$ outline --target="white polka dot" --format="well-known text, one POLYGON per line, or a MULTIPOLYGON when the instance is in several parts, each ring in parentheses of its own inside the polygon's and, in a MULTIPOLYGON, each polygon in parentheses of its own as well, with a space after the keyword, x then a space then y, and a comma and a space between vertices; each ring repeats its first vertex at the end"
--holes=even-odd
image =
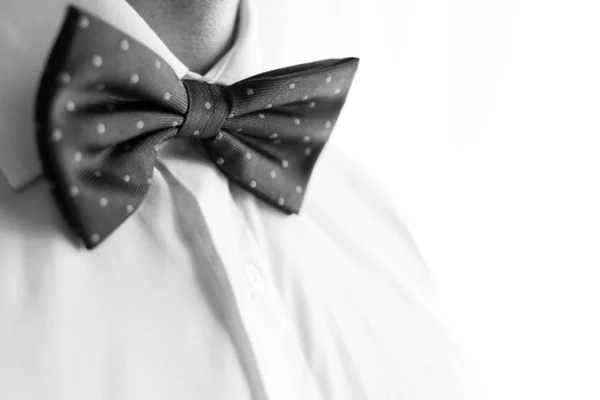
POLYGON ((102 197, 99 199, 99 203, 101 207, 106 207, 108 204, 108 199, 104 197, 102 197))
POLYGON ((90 240, 92 244, 95 244, 99 242, 100 241, 100 237, 99 234, 95 233, 94 233, 90 235, 90 240))
POLYGON ((247 90, 246 88, 246 94, 249 95, 249 96, 254 94, 254 92, 252 88, 248 88, 247 90))
POLYGON ((270 172, 270 176, 271 178, 275 178, 276 176, 276 171, 272 170, 270 172))
POLYGON ((326 83, 330 83, 332 79, 331 75, 328 75, 326 78, 326 83))
POLYGON ((245 158, 249 160, 250 158, 251 160, 251 154, 250 152, 246 152, 245 157, 245 158))
POLYGON ((242 128, 237 128, 236 130, 237 132, 241 132, 242 130, 242 128))
POLYGON ((229 118, 233 118, 234 117, 234 113, 230 113, 228 117, 229 118))
POLYGON ((77 197, 80 192, 79 188, 77 186, 73 185, 69 187, 69 192, 72 198, 73 197, 77 197))
POLYGON ((155 60, 155 64, 154 62, 156 68, 159 69, 161 68, 161 61, 159 60, 155 60))
POLYGON ((82 159, 82 153, 80 152, 75 152, 74 155, 74 161, 76 162, 80 162, 82 159))
POLYGON ((306 142, 310 141, 310 136, 304 136, 303 141, 306 142))
POLYGON ((200 134, 199 130, 196 130, 193 132, 193 136, 198 136, 200 134))
POLYGON ((129 42, 127 40, 123 39, 120 43, 120 46, 123 51, 127 51, 129 48, 129 42))
POLYGON ((223 136, 221 132, 218 132, 216 136, 216 140, 218 140, 222 139, 223 136))
POLYGON ((250 183, 250 185, 253 189, 254 188, 257 186, 257 182, 254 180, 253 179, 250 183))
POLYGON ((288 168, 289 164, 290 163, 286 160, 282 160, 282 165, 284 168, 288 168))
POLYGON ((127 183, 128 182, 130 182, 131 178, 130 176, 126 174, 126 175, 123 176, 123 181, 127 183))
POLYGON ((151 177, 147 179, 147 183, 148 185, 152 185, 153 183, 153 178, 151 177))
POLYGON ((302 100, 304 100, 302 101, 308 100, 308 96, 303 96, 302 100))
POLYGON ((89 19, 86 17, 82 17, 79 21, 79 26, 84 29, 88 27, 89 25, 89 19))
POLYGON ((304 154, 307 156, 309 156, 312 152, 313 151, 309 148, 307 148, 304 150, 304 154))
POLYGON ((56 128, 53 131, 51 138, 53 142, 57 142, 61 140, 63 136, 62 131, 56 128))
POLYGON ((290 90, 295 88, 296 84, 295 86, 295 83, 291 83, 289 86, 289 88, 290 90))
POLYGON ((96 177, 100 177, 102 176, 102 172, 100 170, 96 170, 95 172, 94 170, 94 176, 96 177))
POLYGON ((73 101, 69 100, 66 104, 66 109, 71 112, 75 110, 75 103, 73 101))
POLYGON ((65 72, 64 72, 60 75, 59 79, 62 84, 69 84, 71 80, 71 77, 69 73, 65 72))
POLYGON ((137 74, 136 73, 132 74, 130 78, 130 82, 131 84, 135 84, 139 82, 140 78, 141 77, 137 74))
POLYGON ((154 145, 154 149, 157 153, 158 152, 160 148, 161 147, 157 144, 154 145))
POLYGON ((278 204, 281 206, 284 205, 285 201, 284 198, 280 197, 278 200, 278 204))
POLYGON ((295 125, 300 125, 301 122, 300 119, 296 118, 294 118, 294 121, 295 125))
POLYGON ((308 106, 310 108, 314 108, 316 104, 315 102, 310 102, 308 106))
POLYGON ((211 107, 211 103, 207 101, 204 106, 205 106, 205 107, 208 111, 211 107))
POLYGON ((144 122, 142 120, 138 120, 140 121, 137 121, 136 126, 137 129, 142 129, 144 126, 144 122))
POLYGON ((179 123, 177 122, 179 121, 174 120, 176 121, 173 121, 171 125, 173 126, 171 127, 177 127, 179 123))
POLYGON ((260 119, 265 119, 265 114, 261 113, 258 114, 258 115, 260 119))
POLYGON ((127 213, 132 213, 134 208, 133 205, 127 205, 126 208, 127 213))
POLYGON ((92 59, 92 63, 95 67, 99 67, 101 66, 103 62, 102 57, 98 55, 94 55, 92 59))
POLYGON ((338 88, 336 89, 335 89, 334 93, 337 94, 339 94, 341 91, 342 90, 338 88))
POLYGON ((106 128, 104 124, 103 123, 99 123, 97 126, 97 133, 100 134, 104 134, 106 132, 106 128))
POLYGON ((169 99, 170 101, 171 96, 172 95, 168 92, 165 92, 164 97, 164 99, 168 101, 169 99))
POLYGON ((272 108, 272 104, 267 104, 265 107, 265 109, 269 109, 272 108))
POLYGON ((222 158, 218 158, 216 162, 217 162, 218 165, 222 165, 224 163, 224 159, 222 158))
POLYGON ((103 91, 106 87, 106 85, 104 84, 101 84, 97 85, 96 89, 99 91, 103 91))
POLYGON ((331 121, 329 121, 329 120, 325 122, 325 128, 330 128, 332 124, 331 121))
POLYGON ((298 185, 297 187, 296 185, 296 192, 300 194, 302 191, 302 187, 298 185))
POLYGON ((270 135, 269 138, 272 139, 276 139, 278 136, 278 134, 276 133, 274 133, 270 135))

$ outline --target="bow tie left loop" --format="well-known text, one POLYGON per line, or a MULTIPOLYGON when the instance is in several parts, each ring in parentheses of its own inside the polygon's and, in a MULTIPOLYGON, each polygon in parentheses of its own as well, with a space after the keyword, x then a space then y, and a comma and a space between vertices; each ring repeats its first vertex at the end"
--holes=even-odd
POLYGON ((184 86, 167 63, 140 43, 96 17, 74 7, 69 7, 63 26, 55 42, 40 83, 36 107, 38 147, 45 174, 52 184, 53 194, 66 220, 88 249, 95 247, 116 229, 140 206, 151 186, 156 154, 161 143, 176 135, 178 127, 183 123, 188 109, 188 95, 184 86))

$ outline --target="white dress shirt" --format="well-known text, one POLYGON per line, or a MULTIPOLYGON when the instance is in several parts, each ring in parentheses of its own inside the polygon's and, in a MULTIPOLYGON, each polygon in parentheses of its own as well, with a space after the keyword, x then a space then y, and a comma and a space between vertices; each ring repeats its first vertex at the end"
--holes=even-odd
MULTIPOLYGON (((44 62, 61 22, 66 2, 59 0, 38 1, 38 12, 31 16, 32 1, 10 0, 0 5, 0 173, 0 399, 268 399, 272 400, 425 399, 463 399, 460 360, 452 343, 437 319, 431 278, 415 244, 391 206, 356 165, 328 146, 317 164, 300 215, 286 216, 227 180, 207 158, 188 148, 185 141, 170 141, 160 149, 152 188, 143 206, 100 246, 91 252, 75 243, 43 179, 36 149, 32 107, 44 62)), ((259 72, 257 40, 250 1, 241 1, 239 27, 234 46, 202 79, 226 85, 259 72)), ((154 50, 172 65, 179 77, 197 78, 172 54, 126 1, 80 1, 76 3, 111 23, 154 50)))

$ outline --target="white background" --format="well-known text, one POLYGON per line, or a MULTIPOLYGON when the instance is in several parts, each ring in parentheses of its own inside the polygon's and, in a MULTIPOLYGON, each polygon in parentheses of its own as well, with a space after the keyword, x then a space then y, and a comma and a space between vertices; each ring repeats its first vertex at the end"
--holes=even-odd
POLYGON ((351 94, 332 139, 356 159, 387 190, 413 234, 435 278, 444 303, 449 327, 476 368, 485 400, 568 399, 600 399, 600 132, 600 3, 596 1, 483 0, 258 0, 265 67, 278 67, 325 58, 359 56, 362 62, 351 94))

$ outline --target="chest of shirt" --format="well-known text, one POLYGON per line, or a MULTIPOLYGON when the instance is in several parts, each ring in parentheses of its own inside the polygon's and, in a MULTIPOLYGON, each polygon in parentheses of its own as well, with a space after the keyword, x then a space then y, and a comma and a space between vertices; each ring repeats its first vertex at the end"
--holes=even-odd
POLYGON ((408 307, 400 319, 398 303, 411 300, 410 285, 401 282, 411 268, 419 269, 409 246, 401 245, 391 252, 396 235, 390 236, 378 214, 349 217, 349 210, 364 210, 364 198, 352 198, 342 175, 325 162, 323 180, 317 179, 313 189, 316 194, 301 216, 282 216, 222 178, 209 164, 188 160, 185 145, 162 150, 149 197, 138 214, 120 228, 116 235, 91 253, 62 236, 67 232, 43 181, 20 193, 12 192, 4 182, 1 188, 0 238, 4 251, 0 254, 1 290, 0 321, 6 325, 4 370, 23 363, 22 354, 30 354, 40 388, 48 384, 78 394, 118 390, 130 397, 158 398, 177 383, 183 395, 207 391, 220 396, 222 390, 236 390, 238 399, 253 393, 268 393, 274 399, 295 387, 301 398, 350 398, 350 394, 392 394, 390 371, 397 356, 372 358, 384 344, 403 332, 401 321, 419 321, 408 307), (345 198, 345 206, 333 207, 345 198))

